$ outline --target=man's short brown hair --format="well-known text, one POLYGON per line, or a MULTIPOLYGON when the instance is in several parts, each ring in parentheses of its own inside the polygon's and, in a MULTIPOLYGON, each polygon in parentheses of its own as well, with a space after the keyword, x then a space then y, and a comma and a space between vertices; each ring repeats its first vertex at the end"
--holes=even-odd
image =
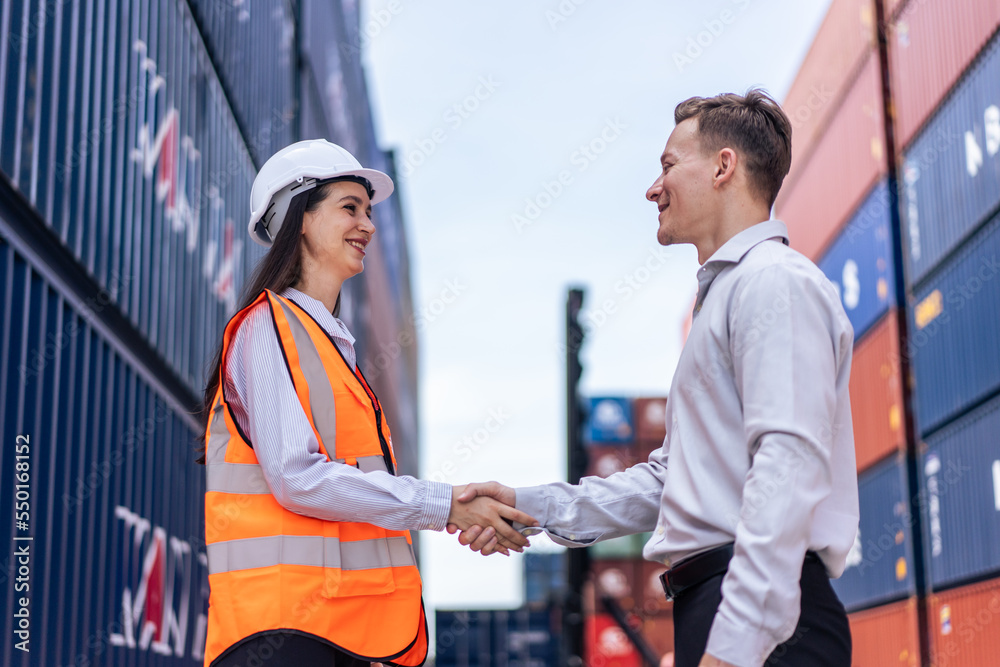
POLYGON ((687 119, 697 119, 699 136, 703 150, 714 152, 728 146, 742 154, 746 162, 749 185, 755 195, 772 206, 790 166, 792 129, 789 119, 776 101, 762 89, 753 88, 744 95, 725 93, 710 98, 694 97, 677 104, 674 115, 676 125, 687 119))

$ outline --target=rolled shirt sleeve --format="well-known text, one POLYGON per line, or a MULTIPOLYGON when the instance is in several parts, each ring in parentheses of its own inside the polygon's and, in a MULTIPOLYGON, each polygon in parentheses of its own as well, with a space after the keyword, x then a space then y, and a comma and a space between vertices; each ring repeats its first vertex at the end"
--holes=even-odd
POLYGON ((842 360, 849 357, 852 335, 843 325, 839 301, 831 286, 789 271, 779 264, 761 270, 747 279, 735 299, 731 320, 731 348, 735 386, 742 402, 746 441, 751 464, 745 481, 735 539, 735 553, 722 585, 723 599, 712 626, 706 651, 715 657, 741 667, 758 667, 779 644, 792 637, 800 613, 799 577, 818 506, 832 491, 831 452, 836 430, 844 426, 837 413, 837 383, 846 381, 842 360))
POLYGON ((363 472, 352 466, 330 461, 320 451, 316 436, 299 401, 288 373, 267 306, 262 304, 249 314, 238 330, 226 361, 227 397, 236 420, 247 433, 272 494, 283 507, 296 513, 325 520, 366 522, 391 530, 425 529, 444 530, 450 511, 452 488, 449 484, 420 480, 407 476, 395 476, 383 471, 363 472))

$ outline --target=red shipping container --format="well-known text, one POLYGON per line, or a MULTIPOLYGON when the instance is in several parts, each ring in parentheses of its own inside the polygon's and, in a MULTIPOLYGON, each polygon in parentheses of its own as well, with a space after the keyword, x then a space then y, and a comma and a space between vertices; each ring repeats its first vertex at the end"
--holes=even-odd
POLYGON ((776 208, 778 217, 788 224, 791 246, 815 261, 882 175, 888 170, 884 142, 881 80, 877 58, 869 57, 822 135, 809 153, 793 157, 791 171, 777 199, 776 208))
POLYGON ((898 342, 898 331, 895 310, 890 310, 855 346, 851 369, 850 384, 851 403, 858 472, 863 471, 892 453, 905 449, 905 437, 900 370, 899 366, 900 358, 898 342))
POLYGON ((995 665, 1000 661, 1000 579, 993 580, 932 595, 929 600, 928 618, 931 647, 931 664, 935 667, 965 667, 995 665))
POLYGON ((674 632, 672 615, 662 616, 645 618, 643 622, 643 635, 646 640, 653 649, 655 653, 661 657, 674 651, 674 632))
POLYGON ((590 568, 591 578, 594 583, 595 606, 599 610, 603 609, 601 599, 605 596, 611 596, 627 613, 636 609, 641 599, 641 565, 643 561, 634 559, 615 559, 610 560, 593 561, 590 568))
POLYGON ((919 625, 915 598, 851 614, 849 618, 853 645, 852 667, 916 667, 920 664, 919 625))
POLYGON ((668 569, 664 565, 651 561, 643 560, 638 569, 639 585, 641 586, 640 611, 645 617, 672 613, 673 603, 667 601, 659 576, 668 569))
POLYGON ((666 405, 667 397, 660 398, 641 398, 633 401, 634 421, 636 425, 636 432, 637 440, 643 443, 656 443, 657 448, 661 445, 666 435, 665 426, 666 405))
POLYGON ((609 614, 598 614, 585 617, 585 632, 584 661, 586 665, 606 667, 641 667, 642 663, 641 656, 630 641, 625 633, 609 614))
POLYGON ((895 112, 895 129, 898 149, 902 149, 909 143, 1000 25, 1000 3, 996 0, 910 0, 899 11, 889 36, 890 72, 895 112))
POLYGON ((828 118, 836 109, 837 102, 841 100, 864 59, 873 52, 875 18, 873 0, 833 0, 808 52, 784 100, 783 107, 793 126, 793 157, 807 154, 822 133, 828 118))
POLYGON ((636 447, 632 445, 626 446, 588 446, 586 450, 588 455, 588 465, 584 475, 606 478, 617 472, 622 471, 638 462, 638 456, 636 447))

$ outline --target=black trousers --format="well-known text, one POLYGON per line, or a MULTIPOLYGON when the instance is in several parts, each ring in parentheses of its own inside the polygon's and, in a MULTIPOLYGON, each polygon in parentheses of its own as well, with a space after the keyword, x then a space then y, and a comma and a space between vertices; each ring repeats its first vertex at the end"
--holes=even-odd
POLYGON ((350 656, 321 641, 298 634, 281 632, 255 636, 241 643, 214 663, 213 667, 369 667, 371 663, 350 656))
MULTIPOLYGON (((850 667, 852 648, 849 624, 844 608, 831 586, 824 567, 818 560, 808 560, 804 563, 800 584, 802 593, 800 617, 796 629, 789 639, 774 650, 765 663, 766 667, 850 667)), ((722 599, 721 588, 724 574, 719 574, 694 587, 684 590, 674 601, 675 667, 696 667, 705 651, 711 626, 722 599)))

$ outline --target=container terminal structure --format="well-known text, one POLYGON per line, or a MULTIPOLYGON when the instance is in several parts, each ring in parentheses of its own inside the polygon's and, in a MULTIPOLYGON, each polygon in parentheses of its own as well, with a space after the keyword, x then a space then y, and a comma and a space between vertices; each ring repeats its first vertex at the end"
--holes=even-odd
MULTIPOLYGON (((356 0, 3 0, 0 7, 0 288, 5 309, 0 327, 0 497, 2 501, 0 568, 1 665, 196 665, 202 662, 208 599, 204 530, 204 469, 194 462, 206 427, 197 415, 211 357, 250 271, 265 252, 246 235, 251 183, 268 156, 297 139, 321 137, 342 145, 367 165, 394 175, 394 156, 378 147, 361 58, 366 33, 356 0)), ((357 338, 358 361, 385 405, 402 473, 417 473, 417 360, 406 233, 399 195, 373 211, 378 233, 369 249, 365 273, 345 285, 341 315, 357 338)))

